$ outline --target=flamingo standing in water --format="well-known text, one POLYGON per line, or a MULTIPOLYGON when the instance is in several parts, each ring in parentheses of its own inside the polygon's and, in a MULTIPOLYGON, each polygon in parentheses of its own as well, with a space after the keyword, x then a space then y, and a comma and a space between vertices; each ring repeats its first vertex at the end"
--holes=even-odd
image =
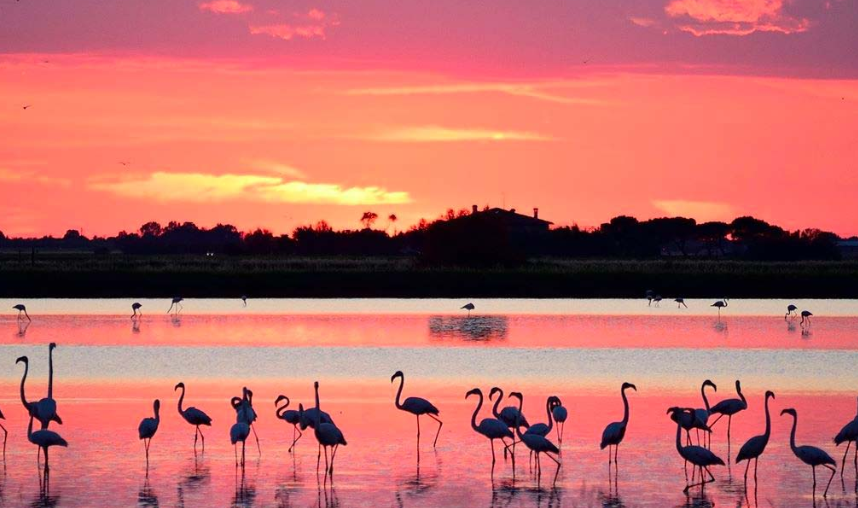
POLYGON ((142 317, 142 312, 140 312, 140 310, 142 306, 142 304, 138 302, 134 302, 131 306, 132 310, 132 314, 131 318, 132 320, 136 318, 137 317, 142 317))
POLYGON ((147 467, 149 463, 149 449, 151 441, 158 429, 160 421, 160 400, 156 399, 153 404, 154 417, 149 417, 142 419, 138 427, 139 440, 143 440, 145 451, 147 467))
POLYGON ((662 296, 660 295, 655 295, 652 300, 655 304, 656 307, 660 307, 660 303, 662 300, 662 296))
MULTIPOLYGON (((845 461, 848 455, 850 446, 854 442, 858 441, 858 415, 856 415, 854 419, 845 425, 841 430, 834 438, 834 442, 838 446, 844 442, 847 442, 847 447, 843 456, 841 468, 841 478, 843 477, 845 466, 845 461)), ((855 452, 855 457, 854 461, 856 470, 858 473, 858 443, 856 443, 855 452)))
POLYGON ((35 402, 26 401, 24 385, 28 374, 29 365, 28 356, 21 356, 16 361, 16 363, 24 363, 25 367, 20 386, 20 395, 22 403, 29 414, 35 417, 41 424, 43 429, 46 429, 50 421, 53 421, 62 424, 61 418, 55 412, 52 417, 49 415, 41 415, 39 412, 39 405, 35 402))
POLYGON ((674 302, 677 303, 677 308, 679 308, 683 307, 688 308, 684 300, 685 299, 681 297, 679 298, 674 299, 674 302))
POLYGON ((716 307, 718 310, 718 317, 720 323, 720 312, 722 308, 726 308, 728 305, 726 297, 722 300, 717 301, 710 306, 712 307, 716 307))
POLYGON ((245 295, 243 295, 240 297, 243 303, 243 307, 247 307, 247 298, 249 298, 245 295))
POLYGON ((745 484, 747 488, 747 480, 749 467, 752 459, 754 461, 755 469, 754 477, 755 483, 757 480, 757 471, 758 459, 764 452, 769 440, 771 431, 771 425, 769 409, 769 398, 775 399, 775 394, 769 390, 765 394, 764 404, 765 408, 765 429, 764 434, 752 437, 741 447, 735 462, 737 464, 744 460, 748 460, 744 476, 745 484))
POLYGON ((21 304, 17 304, 12 307, 12 308, 19 311, 18 312, 17 319, 22 319, 22 316, 26 318, 29 322, 31 319, 28 314, 25 305, 21 304))
POLYGON ((297 441, 302 437, 303 433, 298 428, 301 421, 299 410, 288 410, 290 403, 289 397, 280 394, 275 401, 275 405, 276 409, 275 413, 277 418, 285 421, 293 426, 293 440, 288 450, 291 453, 297 441), (287 401, 282 407, 277 405, 283 400, 287 401))
POLYGON ((645 296, 648 301, 648 306, 651 306, 652 302, 654 298, 655 294, 653 290, 646 290, 645 292, 645 296))
POLYGON ((523 397, 521 393, 513 392, 508 396, 518 398, 519 402, 515 431, 520 441, 524 443, 530 450, 536 454, 537 474, 537 483, 541 478, 541 466, 540 455, 544 454, 556 463, 557 467, 553 481, 555 484, 561 467, 561 462, 554 455, 559 456, 560 450, 545 437, 537 434, 529 434, 521 432, 521 411, 523 404, 523 397))
POLYGON ((704 487, 706 483, 714 482, 715 480, 709 468, 714 465, 725 465, 724 461, 718 457, 708 449, 701 446, 696 446, 692 445, 682 446, 681 438, 682 426, 680 422, 684 419, 674 413, 681 412, 688 414, 693 417, 693 410, 688 408, 680 408, 675 407, 668 410, 672 414, 670 418, 677 422, 677 428, 675 444, 679 454, 686 462, 691 462, 694 467, 700 469, 700 474, 701 482, 697 484, 687 484, 684 490, 686 493, 691 487, 699 485, 704 487), (710 480, 704 479, 703 471, 709 474, 710 480))
POLYGON ((826 452, 819 448, 811 446, 796 446, 795 441, 797 422, 797 413, 795 409, 791 408, 783 409, 780 415, 790 414, 793 418, 793 423, 790 436, 790 446, 796 457, 806 464, 812 466, 813 474, 813 493, 815 497, 816 481, 816 467, 821 466, 831 470, 831 476, 822 497, 827 497, 828 489, 836 473, 836 461, 826 452))
POLYGON ((403 403, 399 402, 404 385, 404 375, 402 371, 397 371, 391 378, 391 384, 395 381, 396 377, 400 379, 400 384, 395 401, 395 405, 397 409, 408 412, 416 416, 417 420, 417 441, 419 447, 420 431, 419 419, 421 415, 426 415, 438 422, 439 424, 433 444, 433 449, 436 445, 443 423, 438 417, 439 413, 439 409, 437 408, 427 400, 419 397, 407 397, 403 403))
POLYGON ((805 326, 805 322, 807 327, 809 327, 811 323, 810 317, 814 315, 809 311, 805 310, 804 310, 802 311, 801 312, 801 317, 800 326, 805 326))
MULTIPOLYGON (((550 434, 554 427, 553 408, 559 404, 559 398, 555 396, 549 396, 546 401, 546 413, 549 424, 541 423, 537 423, 532 425, 526 430, 525 434, 535 434, 546 437, 550 434)), ((531 451, 530 455, 532 458, 533 452, 531 451)))
POLYGON ((44 468, 46 472, 49 470, 49 458, 48 451, 50 447, 55 446, 68 447, 68 442, 55 432, 48 430, 41 430, 33 431, 33 425, 34 417, 31 413, 28 428, 28 440, 39 447, 40 451, 43 451, 45 459, 45 464, 44 468))
POLYGON ((174 297, 171 301, 171 305, 167 313, 168 314, 173 310, 174 306, 176 310, 175 314, 178 315, 181 311, 183 307, 181 303, 184 299, 181 297, 174 297))
POLYGON ((787 311, 784 319, 787 320, 790 316, 794 316, 797 311, 797 307, 793 304, 789 304, 787 307, 787 311))
MULTIPOLYGON (((493 387, 490 391, 489 400, 492 400, 496 393, 498 394, 497 398, 492 409, 493 416, 504 423, 511 429, 515 429, 517 425, 523 426, 528 429, 530 425, 525 417, 521 412, 520 409, 513 406, 508 406, 499 411, 500 404, 504 397, 503 391, 498 387, 493 387)), ((512 447, 513 459, 514 461, 515 441, 512 447)), ((504 454, 505 458, 509 447, 504 447, 504 454)))
POLYGON ((195 454, 198 437, 202 440, 202 450, 204 453, 205 441, 204 436, 200 428, 201 425, 211 426, 212 419, 204 412, 194 407, 189 407, 183 410, 183 401, 185 394, 185 386, 182 381, 174 387, 174 391, 181 388, 181 394, 177 405, 179 414, 190 424, 195 426, 195 433, 194 448, 195 454))
POLYGON ((475 388, 466 393, 465 399, 472 395, 477 395, 479 399, 471 420, 471 426, 473 430, 489 439, 492 453, 492 472, 496 461, 494 443, 494 439, 500 439, 506 447, 505 438, 515 439, 514 435, 506 425, 506 424, 495 418, 484 418, 477 426, 476 419, 484 401, 484 397, 482 392, 479 388, 475 388))
MULTIPOLYGON (((321 448, 324 448, 326 460, 326 477, 329 473, 332 479, 335 455, 339 445, 348 445, 342 432, 333 423, 323 423, 321 420, 321 414, 319 392, 319 383, 314 381, 315 399, 315 411, 314 433, 320 447, 319 454, 317 458, 317 474, 320 463, 321 448), (331 448, 331 452, 330 465, 328 465, 328 448, 331 448)), ((303 405, 299 403, 299 412, 303 413, 303 405)))
MULTIPOLYGON (((704 438, 705 440, 708 434, 710 444, 711 442, 711 429, 708 424, 708 420, 711 412, 710 409, 710 405, 705 390, 706 386, 711 386, 717 393, 717 387, 712 381, 707 379, 703 383, 701 387, 701 393, 704 403, 705 408, 699 408, 694 410, 694 421, 693 428, 698 429, 698 444, 700 444, 699 434, 699 430, 704 430, 704 438)), ((706 448, 710 447, 707 443, 706 448)))
POLYGON ((242 452, 240 464, 243 469, 245 465, 245 446, 247 437, 250 435, 250 425, 243 421, 239 421, 233 425, 230 430, 230 440, 234 447, 236 467, 240 466, 237 454, 237 444, 240 440, 242 444, 242 452))
POLYGON ((711 430, 723 416, 728 416, 728 425, 727 436, 729 445, 731 432, 731 424, 732 416, 742 411, 747 409, 748 405, 746 400, 741 391, 741 385, 739 380, 736 380, 735 384, 737 394, 739 395, 739 399, 728 399, 721 401, 711 408, 710 413, 719 415, 717 419, 709 426, 711 430))
POLYGON ((611 454, 610 446, 614 446, 614 458, 613 460, 616 467, 617 461, 618 448, 624 438, 630 414, 628 400, 625 391, 630 388, 636 391, 636 387, 633 383, 624 382, 621 387, 621 396, 623 401, 624 409, 623 419, 618 422, 614 422, 607 425, 603 432, 600 447, 603 451, 607 446, 609 450, 609 468, 611 461, 611 454))
POLYGON ((563 437, 565 424, 568 417, 568 410, 562 405, 562 401, 557 397, 557 403, 552 410, 552 415, 554 420, 557 424, 558 447, 562 448, 563 437))
POLYGON ((470 316, 471 311, 475 309, 475 305, 474 304, 469 302, 460 308, 463 310, 467 310, 468 312, 468 316, 470 316))

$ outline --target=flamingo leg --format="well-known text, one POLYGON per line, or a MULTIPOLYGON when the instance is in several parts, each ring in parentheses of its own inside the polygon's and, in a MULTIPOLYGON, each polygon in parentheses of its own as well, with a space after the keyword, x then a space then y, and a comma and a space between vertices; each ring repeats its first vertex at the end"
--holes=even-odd
POLYGON ((496 462, 496 459, 494 445, 494 439, 490 439, 490 444, 492 455, 492 471, 494 468, 494 466, 496 462))
POLYGON ((261 449, 260 444, 256 430, 254 425, 251 425, 251 430, 252 428, 253 432, 256 442, 258 450, 259 455, 261 456, 261 449))
POLYGON ((428 414, 428 416, 437 421, 439 424, 433 444, 433 448, 435 448, 437 443, 438 438, 440 434, 441 429, 443 425, 443 422, 438 418, 432 414, 428 414))
POLYGON ((816 481, 816 477, 815 470, 816 466, 812 466, 813 478, 813 494, 815 497, 816 481))
POLYGON ((555 474, 554 480, 554 484, 556 484, 557 478, 559 474, 559 471, 561 467, 561 462, 552 456, 550 453, 546 452, 545 455, 552 460, 557 464, 557 468, 555 474))
POLYGON ((759 457, 755 458, 755 468, 754 475, 755 487, 755 491, 756 493, 757 483, 757 472, 758 462, 758 458, 759 457))
POLYGON ((194 450, 196 451, 197 444, 199 431, 199 427, 197 425, 195 428, 195 429, 194 450))
POLYGON ((8 434, 7 429, 1 423, 0 425, 0 429, 1 427, 4 433, 3 446, 3 459, 5 463, 6 453, 6 445, 8 434))
POLYGON ((744 475, 745 488, 747 489, 748 475, 751 460, 749 459, 748 458, 744 475))
POLYGON ((617 445, 614 445, 614 462, 616 468, 618 463, 617 457, 618 459, 618 450, 619 444, 615 444, 617 445))
POLYGON ((205 448, 205 439, 203 434, 201 430, 198 425, 198 428, 202 446, 202 451, 204 454, 205 448))
POLYGON ((333 477, 334 461, 336 454, 338 450, 339 444, 336 444, 332 449, 331 460, 330 469, 330 473, 332 481, 333 481, 333 477))
POLYGON ((829 489, 831 483, 836 473, 836 468, 827 464, 823 464, 823 466, 831 470, 831 475, 828 482, 825 490, 823 496, 824 498, 827 497, 827 493, 829 489))
POLYGON ((727 433, 728 441, 728 448, 729 446, 729 445, 731 437, 731 427, 732 415, 729 415, 728 418, 728 429, 727 433))
MULTIPOLYGON (((844 454, 842 461, 841 468, 841 478, 843 478, 844 474, 845 465, 845 461, 848 455, 851 444, 851 441, 847 441, 847 447, 844 454)), ((856 445, 856 448, 858 448, 858 445, 856 445)))

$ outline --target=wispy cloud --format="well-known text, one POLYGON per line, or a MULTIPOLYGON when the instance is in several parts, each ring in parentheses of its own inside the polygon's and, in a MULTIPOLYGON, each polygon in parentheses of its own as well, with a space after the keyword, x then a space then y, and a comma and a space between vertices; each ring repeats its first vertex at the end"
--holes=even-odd
POLYGON ((94 190, 108 192, 122 197, 146 199, 162 202, 214 203, 235 200, 242 200, 275 203, 347 205, 403 204, 411 201, 408 192, 400 191, 391 192, 378 186, 354 187, 344 187, 338 184, 290 181, 278 176, 247 174, 171 173, 158 171, 150 174, 134 176, 118 180, 106 180, 98 179, 90 181, 89 187, 94 190))
POLYGON ((199 10, 207 11, 219 14, 240 14, 249 12, 254 10, 254 7, 250 4, 244 4, 236 0, 213 0, 209 2, 198 3, 199 10))
POLYGON ((431 126, 402 127, 390 129, 356 137, 370 141, 393 142, 452 142, 485 141, 499 142, 508 141, 555 141, 554 137, 532 132, 485 129, 451 128, 429 125, 431 126))
POLYGON ((291 20, 287 22, 252 24, 248 27, 252 35, 265 35, 284 40, 291 40, 295 38, 317 39, 325 39, 329 28, 341 24, 335 15, 329 15, 323 11, 314 8, 306 12, 293 15, 291 20))
POLYGON ((283 176, 287 176, 300 179, 306 179, 306 175, 299 169, 292 166, 275 161, 264 159, 256 159, 249 162, 250 167, 257 170, 283 176))
POLYGON ((808 30, 810 24, 809 19, 791 16, 784 11, 785 0, 670 0, 664 9, 668 16, 677 20, 679 29, 691 33, 696 36, 715 35, 747 35, 757 32, 777 32, 785 34, 799 33, 808 30))
POLYGON ((0 181, 14 183, 35 183, 43 185, 53 185, 67 187, 71 185, 71 181, 67 178, 55 177, 41 174, 35 171, 28 170, 14 169, 15 170, 0 167, 0 181))
POLYGON ((651 205, 670 216, 683 216, 697 219, 698 221, 725 220, 731 219, 735 217, 735 210, 730 204, 722 202, 696 201, 689 200, 653 200, 651 205))
POLYGON ((455 94, 498 93, 520 97, 524 97, 551 102, 569 104, 599 104, 600 101, 592 99, 567 96, 550 92, 551 89, 593 86, 593 83, 585 82, 565 81, 561 82, 525 83, 485 82, 469 82, 461 83, 405 86, 361 88, 346 90, 345 95, 395 96, 400 95, 432 95, 455 94))

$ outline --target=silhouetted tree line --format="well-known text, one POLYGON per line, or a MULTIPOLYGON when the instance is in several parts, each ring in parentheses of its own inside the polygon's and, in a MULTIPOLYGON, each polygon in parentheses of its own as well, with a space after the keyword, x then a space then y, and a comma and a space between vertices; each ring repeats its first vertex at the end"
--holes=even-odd
POLYGON ((242 233, 232 225, 219 224, 211 228, 201 228, 190 222, 171 222, 164 226, 156 222, 148 222, 135 232, 121 232, 115 236, 88 238, 71 229, 61 238, 8 238, 0 231, 0 250, 28 252, 32 249, 77 251, 104 254, 115 252, 138 255, 200 254, 285 256, 414 256, 427 263, 476 265, 517 264, 532 256, 638 259, 665 257, 722 257, 751 260, 830 260, 839 258, 836 234, 815 229, 789 231, 753 217, 740 217, 730 222, 697 222, 693 219, 678 217, 641 221, 629 216, 616 217, 596 228, 582 229, 576 226, 530 231, 515 229, 500 215, 450 210, 433 222, 423 220, 406 231, 390 234, 387 230, 395 225, 396 215, 389 215, 387 229, 372 229, 379 217, 373 212, 365 212, 360 220, 363 228, 355 230, 334 230, 324 221, 296 228, 291 235, 276 235, 264 228, 242 233))

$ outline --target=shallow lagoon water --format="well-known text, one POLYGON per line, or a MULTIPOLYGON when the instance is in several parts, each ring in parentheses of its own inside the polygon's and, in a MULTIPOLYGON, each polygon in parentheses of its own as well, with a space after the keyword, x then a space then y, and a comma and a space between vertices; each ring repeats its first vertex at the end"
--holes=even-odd
MULTIPOLYGON (((474 300, 478 310, 468 319, 455 300, 249 300, 246 309, 239 300, 187 300, 180 318, 165 315, 169 302, 142 299, 144 317, 132 327, 129 300, 25 300, 34 321, 22 330, 11 312, 0 319, 0 404, 9 433, 5 466, 0 476, 0 503, 4 506, 616 506, 813 506, 810 469, 793 458, 788 445, 790 419, 779 415, 781 409, 794 406, 799 412, 798 443, 823 447, 839 461, 842 453, 830 440, 855 415, 858 388, 858 301, 834 300, 795 302, 815 313, 809 332, 782 317, 787 301, 730 301, 719 322, 710 301, 690 300, 686 311, 665 300, 657 309, 640 300, 474 300), (745 494, 742 481, 743 465, 713 468, 717 483, 683 494, 684 472, 674 446, 675 427, 664 412, 672 405, 701 406, 700 383, 710 377, 720 388, 709 400, 735 397, 734 380, 740 377, 750 408, 734 418, 729 451, 724 421, 715 428, 713 452, 734 458, 744 440, 763 431, 763 391, 774 390, 772 440, 759 466, 759 486, 745 494), (544 421, 546 396, 560 395, 570 412, 563 440, 563 464, 555 490, 550 488, 550 473, 538 484, 521 452, 514 471, 501 455, 491 475, 489 442, 469 429, 475 398, 464 400, 464 393, 475 386, 486 392, 495 385, 525 393, 525 411, 531 422, 544 421), (44 395, 47 370, 47 342, 60 344, 55 353, 55 397, 65 424, 54 428, 70 441, 69 449, 52 450, 50 491, 41 491, 33 446, 26 441, 26 416, 17 395, 22 367, 13 360, 24 353, 32 359, 26 394, 33 400, 44 395), (289 455, 292 427, 274 418, 274 398, 283 392, 296 404, 313 405, 312 381, 320 380, 323 408, 332 414, 350 443, 339 450, 333 484, 316 481, 316 446, 310 431, 289 455), (236 470, 227 434, 235 416, 227 401, 245 386, 254 389, 262 456, 249 441, 245 471, 236 470), (444 425, 436 452, 430 447, 435 423, 425 419, 418 455, 413 417, 394 409, 390 375, 399 368, 407 373, 404 394, 425 397, 440 407, 444 425), (630 393, 631 419, 615 477, 608 474, 606 453, 597 447, 602 428, 623 415, 619 387, 624 380, 634 382, 640 390, 630 393), (206 453, 193 455, 193 429, 177 415, 174 385, 180 380, 188 386, 185 404, 202 408, 214 418, 213 428, 206 428, 206 453), (162 400, 162 425, 153 443, 148 477, 136 427, 156 397, 162 400)), ((843 484, 837 475, 827 501, 829 506, 858 506, 858 485, 850 455, 843 484)), ((815 503, 825 507, 820 488, 815 503)), ((553 472, 553 464, 545 460, 544 471, 553 472)), ((490 415, 485 405, 479 418, 490 415)))

